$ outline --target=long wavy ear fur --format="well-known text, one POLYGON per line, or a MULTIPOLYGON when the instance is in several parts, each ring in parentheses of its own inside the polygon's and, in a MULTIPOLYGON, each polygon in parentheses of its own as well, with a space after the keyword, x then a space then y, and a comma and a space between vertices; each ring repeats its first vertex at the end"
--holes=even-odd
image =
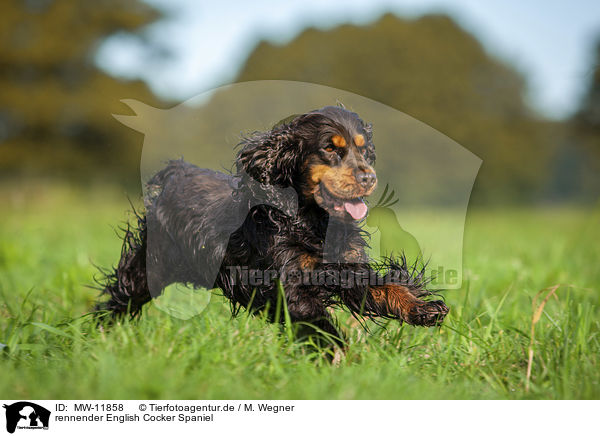
POLYGON ((299 139, 295 133, 295 122, 278 126, 267 132, 255 132, 241 140, 242 148, 238 154, 236 164, 238 174, 246 173, 256 181, 264 185, 283 187, 291 186, 299 154, 292 151, 299 148, 299 139))
POLYGON ((288 187, 293 186, 293 181, 297 179, 297 173, 300 169, 300 164, 303 159, 306 146, 310 142, 319 140, 317 126, 331 123, 331 120, 322 114, 316 113, 306 113, 298 116, 288 122, 276 125, 273 129, 267 132, 256 132, 242 139, 240 144, 242 148, 237 156, 237 174, 248 174, 256 181, 262 184, 280 187, 288 187))

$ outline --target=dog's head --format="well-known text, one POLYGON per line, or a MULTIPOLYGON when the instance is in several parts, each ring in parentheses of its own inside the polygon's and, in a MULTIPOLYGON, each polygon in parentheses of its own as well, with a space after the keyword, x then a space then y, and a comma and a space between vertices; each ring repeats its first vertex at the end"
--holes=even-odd
POLYGON ((256 133, 243 140, 237 163, 238 172, 245 172, 262 184, 285 188, 293 187, 302 199, 304 204, 316 204, 333 216, 346 220, 361 220, 367 215, 367 207, 362 199, 374 191, 377 179, 374 168, 375 153, 370 126, 364 123, 357 114, 340 107, 328 107, 294 117, 291 121, 282 123, 268 132, 256 133))

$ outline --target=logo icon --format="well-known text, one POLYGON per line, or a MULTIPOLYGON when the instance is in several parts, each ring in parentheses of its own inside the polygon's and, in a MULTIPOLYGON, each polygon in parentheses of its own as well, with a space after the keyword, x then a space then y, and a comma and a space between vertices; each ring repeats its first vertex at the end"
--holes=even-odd
POLYGON ((6 428, 9 433, 14 433, 16 429, 48 429, 50 416, 51 412, 45 408, 31 402, 22 401, 7 405, 2 405, 6 410, 6 428))

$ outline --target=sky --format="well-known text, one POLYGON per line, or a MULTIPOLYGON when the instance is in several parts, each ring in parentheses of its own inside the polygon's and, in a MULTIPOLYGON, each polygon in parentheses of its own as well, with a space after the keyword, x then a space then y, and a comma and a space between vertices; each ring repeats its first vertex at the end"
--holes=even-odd
POLYGON ((345 23, 363 25, 376 20, 384 13, 391 12, 404 17, 418 17, 427 13, 446 13, 479 39, 489 53, 508 62, 525 75, 528 86, 527 100, 531 107, 548 118, 559 119, 567 117, 575 111, 593 73, 593 56, 595 43, 600 37, 600 1, 586 0, 535 0, 525 1, 503 0, 319 0, 256 1, 143 0, 167 13, 166 18, 148 28, 145 37, 173 54, 167 58, 151 56, 138 39, 122 35, 111 37, 102 45, 97 55, 97 64, 116 77, 140 78, 146 81, 154 92, 167 99, 183 101, 212 88, 231 82, 254 46, 263 39, 278 43, 287 43, 308 27, 329 29, 345 23))

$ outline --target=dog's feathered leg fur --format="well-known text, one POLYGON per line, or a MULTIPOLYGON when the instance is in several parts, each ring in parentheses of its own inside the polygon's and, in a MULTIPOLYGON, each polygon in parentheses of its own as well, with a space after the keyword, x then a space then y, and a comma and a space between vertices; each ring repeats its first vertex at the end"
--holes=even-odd
POLYGON ((143 305, 152 299, 147 282, 146 258, 147 236, 146 217, 134 211, 137 221, 134 226, 128 224, 124 231, 121 256, 117 267, 107 274, 102 282, 102 293, 110 296, 109 300, 96 306, 96 311, 109 311, 112 316, 116 316, 129 313, 133 318, 139 314, 143 305))

